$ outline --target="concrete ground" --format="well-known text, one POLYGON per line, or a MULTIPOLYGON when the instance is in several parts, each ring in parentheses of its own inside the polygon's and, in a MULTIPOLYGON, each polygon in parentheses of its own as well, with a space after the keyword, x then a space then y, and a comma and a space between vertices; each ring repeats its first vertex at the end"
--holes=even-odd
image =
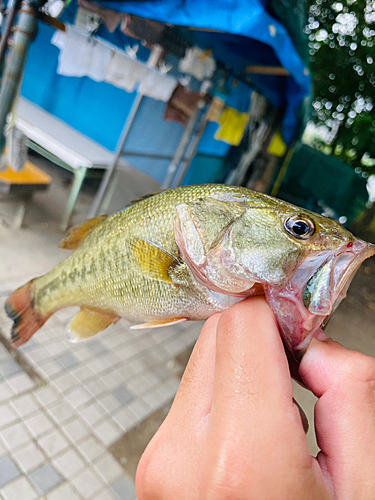
MULTIPOLYGON (((0 303, 0 441, 0 500, 66 500, 131 500, 135 499, 134 478, 137 463, 143 450, 168 411, 193 345, 202 326, 198 323, 189 323, 161 329, 138 332, 130 330, 124 320, 88 343, 70 345, 65 336, 66 325, 73 313, 72 309, 55 314, 30 342, 16 351, 9 349, 8 337, 10 324, 0 303)), ((38 157, 33 157, 33 161, 54 177, 49 191, 37 193, 27 212, 24 227, 14 232, 4 220, 0 225, 0 302, 18 285, 53 268, 67 253, 57 247, 62 235, 57 227, 67 198, 69 174, 38 157)), ((375 356, 375 258, 362 266, 351 286, 348 297, 335 314, 327 328, 328 334, 345 345, 375 356)), ((111 209, 119 209, 133 199, 158 188, 154 181, 127 168, 117 182, 111 209)), ((308 437, 311 452, 316 455, 317 449, 313 429, 313 408, 316 400, 309 392, 296 385, 295 396, 309 418, 310 426, 308 437)), ((80 197, 74 223, 85 220, 93 192, 89 184, 80 197)))

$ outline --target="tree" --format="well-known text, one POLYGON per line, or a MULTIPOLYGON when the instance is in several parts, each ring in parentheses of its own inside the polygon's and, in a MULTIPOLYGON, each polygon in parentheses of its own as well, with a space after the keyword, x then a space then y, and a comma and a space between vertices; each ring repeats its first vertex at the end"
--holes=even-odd
POLYGON ((375 0, 343 0, 336 2, 329 0, 310 0, 308 22, 306 30, 309 40, 309 48, 313 78, 313 121, 318 125, 324 125, 328 131, 328 152, 347 162, 365 177, 375 173, 375 0))

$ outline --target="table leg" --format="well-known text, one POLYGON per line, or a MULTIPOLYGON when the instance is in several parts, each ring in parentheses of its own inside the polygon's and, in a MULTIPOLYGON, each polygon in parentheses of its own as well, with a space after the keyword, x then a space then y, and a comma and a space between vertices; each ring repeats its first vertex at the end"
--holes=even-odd
POLYGON ((14 211, 14 215, 12 223, 12 229, 16 230, 21 229, 26 209, 26 201, 22 196, 22 199, 20 199, 18 204, 15 210, 14 211))
POLYGON ((74 179, 73 184, 71 189, 66 207, 62 218, 60 227, 62 231, 67 231, 77 200, 79 194, 87 171, 87 167, 80 167, 79 169, 75 170, 74 175, 74 179))
POLYGON ((90 209, 88 218, 90 219, 96 217, 99 213, 102 203, 111 179, 114 166, 110 167, 104 173, 99 187, 96 193, 90 209))

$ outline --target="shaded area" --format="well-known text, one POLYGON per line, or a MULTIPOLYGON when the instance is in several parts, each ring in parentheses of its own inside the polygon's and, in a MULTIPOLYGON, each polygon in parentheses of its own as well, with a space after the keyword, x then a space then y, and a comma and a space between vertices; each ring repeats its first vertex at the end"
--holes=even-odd
POLYGON ((135 478, 138 463, 149 442, 157 431, 167 415, 172 403, 168 403, 148 417, 123 436, 108 449, 123 467, 130 477, 135 478))

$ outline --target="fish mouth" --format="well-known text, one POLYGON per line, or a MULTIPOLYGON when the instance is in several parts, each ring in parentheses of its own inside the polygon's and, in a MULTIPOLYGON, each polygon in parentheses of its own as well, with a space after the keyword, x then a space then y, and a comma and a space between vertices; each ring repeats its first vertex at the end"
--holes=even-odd
POLYGON ((294 348, 304 352, 307 348, 311 339, 322 327, 324 329, 332 315, 346 295, 353 278, 363 261, 375 254, 375 245, 359 240, 355 240, 346 244, 332 257, 327 259, 315 272, 309 280, 306 285, 303 292, 303 304, 309 313, 322 319, 319 321, 313 321, 314 327, 307 336, 294 348))
POLYGON ((292 280, 288 283, 279 287, 269 285, 264 288, 267 299, 277 318, 281 335, 292 354, 297 359, 301 359, 313 337, 318 335, 321 330, 322 326, 326 325, 330 317, 344 297, 352 279, 363 261, 375 254, 375 245, 354 239, 340 246, 336 251, 330 250, 308 255, 300 266, 294 271, 292 280))

